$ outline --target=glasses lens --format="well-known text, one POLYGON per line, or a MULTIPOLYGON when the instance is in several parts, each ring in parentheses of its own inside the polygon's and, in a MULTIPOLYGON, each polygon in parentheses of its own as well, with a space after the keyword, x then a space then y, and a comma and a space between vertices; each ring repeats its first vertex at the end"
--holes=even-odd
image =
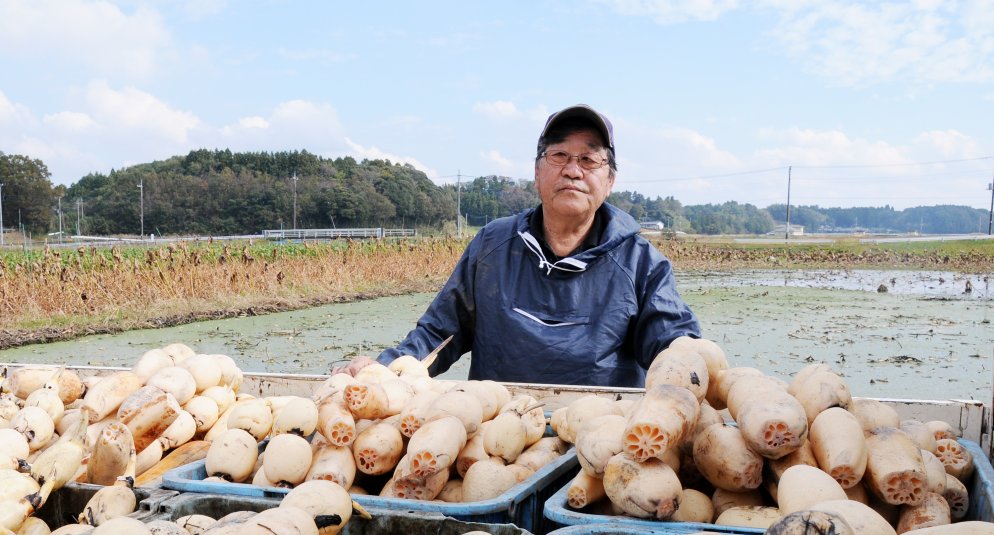
POLYGON ((555 165, 564 165, 568 163, 570 159, 570 155, 563 151, 553 151, 546 153, 546 157, 549 162, 555 165))
POLYGON ((586 169, 591 170, 599 168, 603 165, 603 161, 596 156, 589 154, 584 154, 578 158, 580 166, 586 169))
POLYGON ((597 155, 590 153, 574 156, 564 151, 549 151, 545 153, 545 157, 550 164, 561 166, 567 165, 572 158, 576 158, 579 166, 585 169, 590 170, 597 169, 605 165, 606 161, 597 155))

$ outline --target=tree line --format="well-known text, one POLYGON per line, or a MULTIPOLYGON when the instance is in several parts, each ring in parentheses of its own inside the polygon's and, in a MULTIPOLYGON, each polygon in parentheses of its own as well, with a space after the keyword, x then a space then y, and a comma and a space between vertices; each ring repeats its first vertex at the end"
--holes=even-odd
MULTIPOLYGON (((438 186, 414 166, 382 160, 357 161, 350 157, 327 159, 305 151, 233 153, 229 150, 198 150, 164 160, 88 175, 68 187, 53 185, 46 165, 41 160, 0 152, 0 199, 5 229, 23 229, 34 236, 58 230, 58 204, 61 200, 64 232, 94 235, 137 234, 141 231, 163 235, 214 235, 255 234, 265 229, 292 228, 415 228, 437 232, 454 228, 457 209, 468 224, 479 226, 496 218, 510 215, 540 203, 533 182, 494 175, 438 186)), ((949 205, 898 209, 892 207, 824 208, 817 206, 790 206, 790 221, 810 232, 849 232, 857 230, 883 232, 964 233, 986 231, 987 210, 949 205)), ((763 208, 735 202, 685 206, 672 196, 651 198, 637 192, 615 191, 608 200, 640 221, 662 221, 668 229, 699 234, 766 234, 787 220, 787 205, 776 204, 763 208)))

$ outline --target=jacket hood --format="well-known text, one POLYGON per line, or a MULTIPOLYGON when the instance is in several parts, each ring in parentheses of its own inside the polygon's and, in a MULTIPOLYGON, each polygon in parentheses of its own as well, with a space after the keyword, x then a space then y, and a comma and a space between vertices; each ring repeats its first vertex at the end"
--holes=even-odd
POLYGON ((532 214, 537 210, 541 209, 541 205, 519 214, 516 224, 516 231, 527 247, 539 259, 539 267, 550 273, 554 270, 573 272, 585 271, 587 265, 610 252, 624 242, 639 233, 640 227, 636 221, 628 214, 606 202, 597 210, 603 222, 603 228, 600 241, 597 245, 574 256, 561 259, 557 262, 549 262, 542 251, 536 237, 531 235, 529 225, 532 214))

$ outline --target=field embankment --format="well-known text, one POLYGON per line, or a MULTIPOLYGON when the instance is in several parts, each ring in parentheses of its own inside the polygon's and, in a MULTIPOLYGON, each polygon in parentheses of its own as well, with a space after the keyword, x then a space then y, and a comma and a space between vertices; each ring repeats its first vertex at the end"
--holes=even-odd
MULTIPOLYGON (((260 314, 373 297, 437 290, 450 273, 468 241, 449 238, 424 238, 409 240, 345 241, 297 244, 200 242, 152 247, 10 251, 0 253, 0 349, 32 343, 69 339, 85 335, 182 324, 200 320, 260 314)), ((732 270, 736 269, 853 268, 934 269, 972 273, 994 273, 994 240, 873 245, 855 243, 767 245, 742 245, 723 240, 655 240, 656 246, 671 259, 678 271, 732 270)))

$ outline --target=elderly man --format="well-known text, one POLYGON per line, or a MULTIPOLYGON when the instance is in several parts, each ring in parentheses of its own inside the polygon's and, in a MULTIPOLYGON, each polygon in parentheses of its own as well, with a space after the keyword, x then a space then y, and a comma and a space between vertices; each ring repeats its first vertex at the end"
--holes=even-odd
MULTIPOLYGON (((382 352, 377 360, 385 365, 404 353, 423 358, 448 337, 453 336, 430 369, 433 375, 444 372, 466 352, 472 351, 469 379, 535 383, 643 387, 645 372, 655 355, 681 335, 700 336, 697 319, 677 293, 670 262, 639 234, 639 225, 632 217, 605 202, 615 182, 616 167, 613 128, 608 119, 587 105, 576 105, 550 115, 539 138, 534 177, 542 205, 513 216, 495 220, 483 228, 471 242, 444 287, 414 328, 398 346, 382 352)), ((363 362, 353 362, 352 370, 363 362)))

